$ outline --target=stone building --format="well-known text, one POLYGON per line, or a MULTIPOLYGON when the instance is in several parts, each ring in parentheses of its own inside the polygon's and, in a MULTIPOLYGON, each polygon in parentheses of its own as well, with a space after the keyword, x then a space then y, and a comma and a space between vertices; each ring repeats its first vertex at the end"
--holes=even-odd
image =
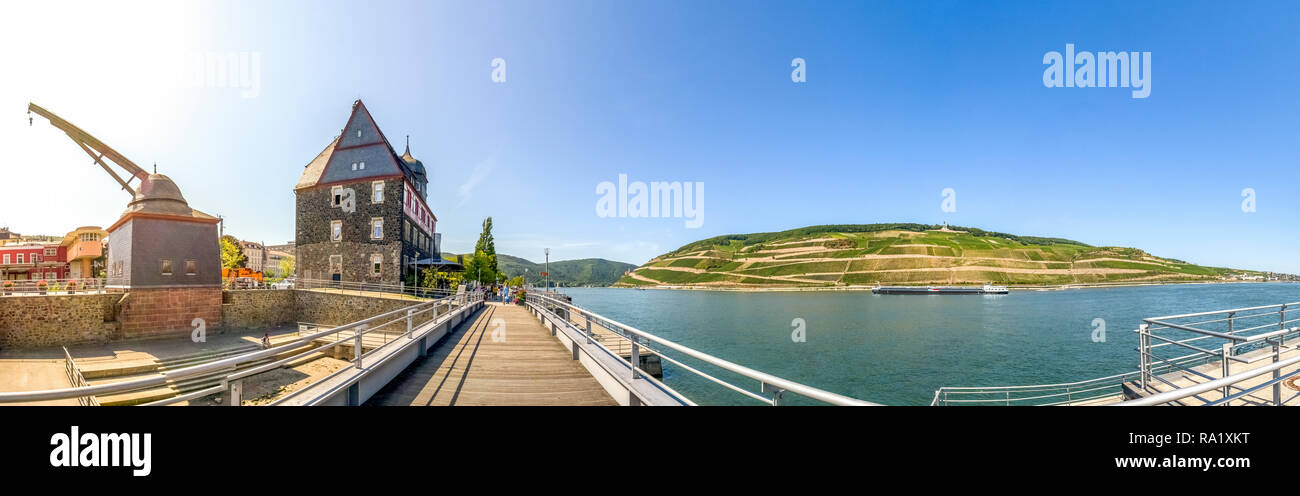
POLYGON ((266 258, 267 253, 264 247, 261 243, 240 240, 239 244, 246 258, 246 262, 245 267, 257 272, 263 272, 265 268, 267 259, 266 258))
POLYGON ((427 205, 427 173, 422 163, 411 155, 408 142, 405 153, 399 156, 378 127, 363 103, 359 100, 353 103, 351 114, 341 133, 306 166, 296 186, 296 236, 294 244, 297 278, 339 281, 396 284, 415 280, 419 262, 437 258, 439 250, 435 228, 437 219, 427 205))
POLYGON ((217 227, 219 219, 190 207, 173 181, 163 174, 149 174, 141 183, 123 215, 108 229, 107 287, 129 290, 118 312, 117 320, 125 337, 150 337, 189 334, 197 321, 210 328, 220 327, 222 306, 221 271, 217 227))

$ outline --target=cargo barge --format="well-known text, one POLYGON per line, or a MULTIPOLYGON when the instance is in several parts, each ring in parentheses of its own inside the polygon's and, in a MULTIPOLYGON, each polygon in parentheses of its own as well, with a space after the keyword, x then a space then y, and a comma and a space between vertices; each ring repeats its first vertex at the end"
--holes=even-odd
POLYGON ((988 283, 981 287, 959 286, 945 286, 941 287, 933 286, 876 286, 871 289, 874 294, 902 294, 907 295, 932 294, 1007 294, 1009 289, 1005 286, 995 286, 988 283))

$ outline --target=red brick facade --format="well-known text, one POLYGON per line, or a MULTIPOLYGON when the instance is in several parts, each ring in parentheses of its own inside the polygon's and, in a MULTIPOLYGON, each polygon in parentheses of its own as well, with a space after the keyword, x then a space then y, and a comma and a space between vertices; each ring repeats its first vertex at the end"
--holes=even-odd
POLYGON ((189 336, 195 328, 192 324, 195 318, 204 319, 207 332, 211 332, 221 326, 222 312, 222 289, 218 287, 206 288, 164 288, 150 289, 136 288, 131 290, 117 317, 123 337, 128 339, 146 337, 189 336))

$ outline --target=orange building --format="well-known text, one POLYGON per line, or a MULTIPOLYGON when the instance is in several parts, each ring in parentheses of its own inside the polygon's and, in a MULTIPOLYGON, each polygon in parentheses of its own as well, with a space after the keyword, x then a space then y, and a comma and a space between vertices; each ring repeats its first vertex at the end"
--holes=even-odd
POLYGON ((60 244, 66 251, 66 261, 69 266, 69 278, 77 279, 93 277, 93 269, 92 262, 104 254, 104 241, 108 234, 105 230, 97 226, 83 226, 67 234, 60 244))

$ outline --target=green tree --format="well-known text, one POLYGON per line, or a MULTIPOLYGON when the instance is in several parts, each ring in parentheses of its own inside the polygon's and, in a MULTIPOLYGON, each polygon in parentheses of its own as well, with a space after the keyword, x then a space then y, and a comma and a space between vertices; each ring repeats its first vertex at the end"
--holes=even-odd
POLYGON ((220 237, 221 257, 222 267, 231 269, 242 268, 246 266, 247 261, 247 257, 239 243, 237 238, 230 235, 220 237))
POLYGON ((296 266, 296 262, 294 257, 285 257, 280 260, 279 265, 280 277, 285 278, 291 277, 295 274, 296 266))
POLYGON ((481 251, 491 257, 490 267, 494 274, 499 270, 496 261, 496 255, 494 241, 492 233, 492 218, 487 216, 482 225, 483 229, 475 248, 476 253, 481 251))
POLYGON ((497 280, 496 259, 496 255, 490 255, 482 251, 477 251, 464 263, 464 277, 469 280, 477 281, 481 284, 486 284, 497 280))

